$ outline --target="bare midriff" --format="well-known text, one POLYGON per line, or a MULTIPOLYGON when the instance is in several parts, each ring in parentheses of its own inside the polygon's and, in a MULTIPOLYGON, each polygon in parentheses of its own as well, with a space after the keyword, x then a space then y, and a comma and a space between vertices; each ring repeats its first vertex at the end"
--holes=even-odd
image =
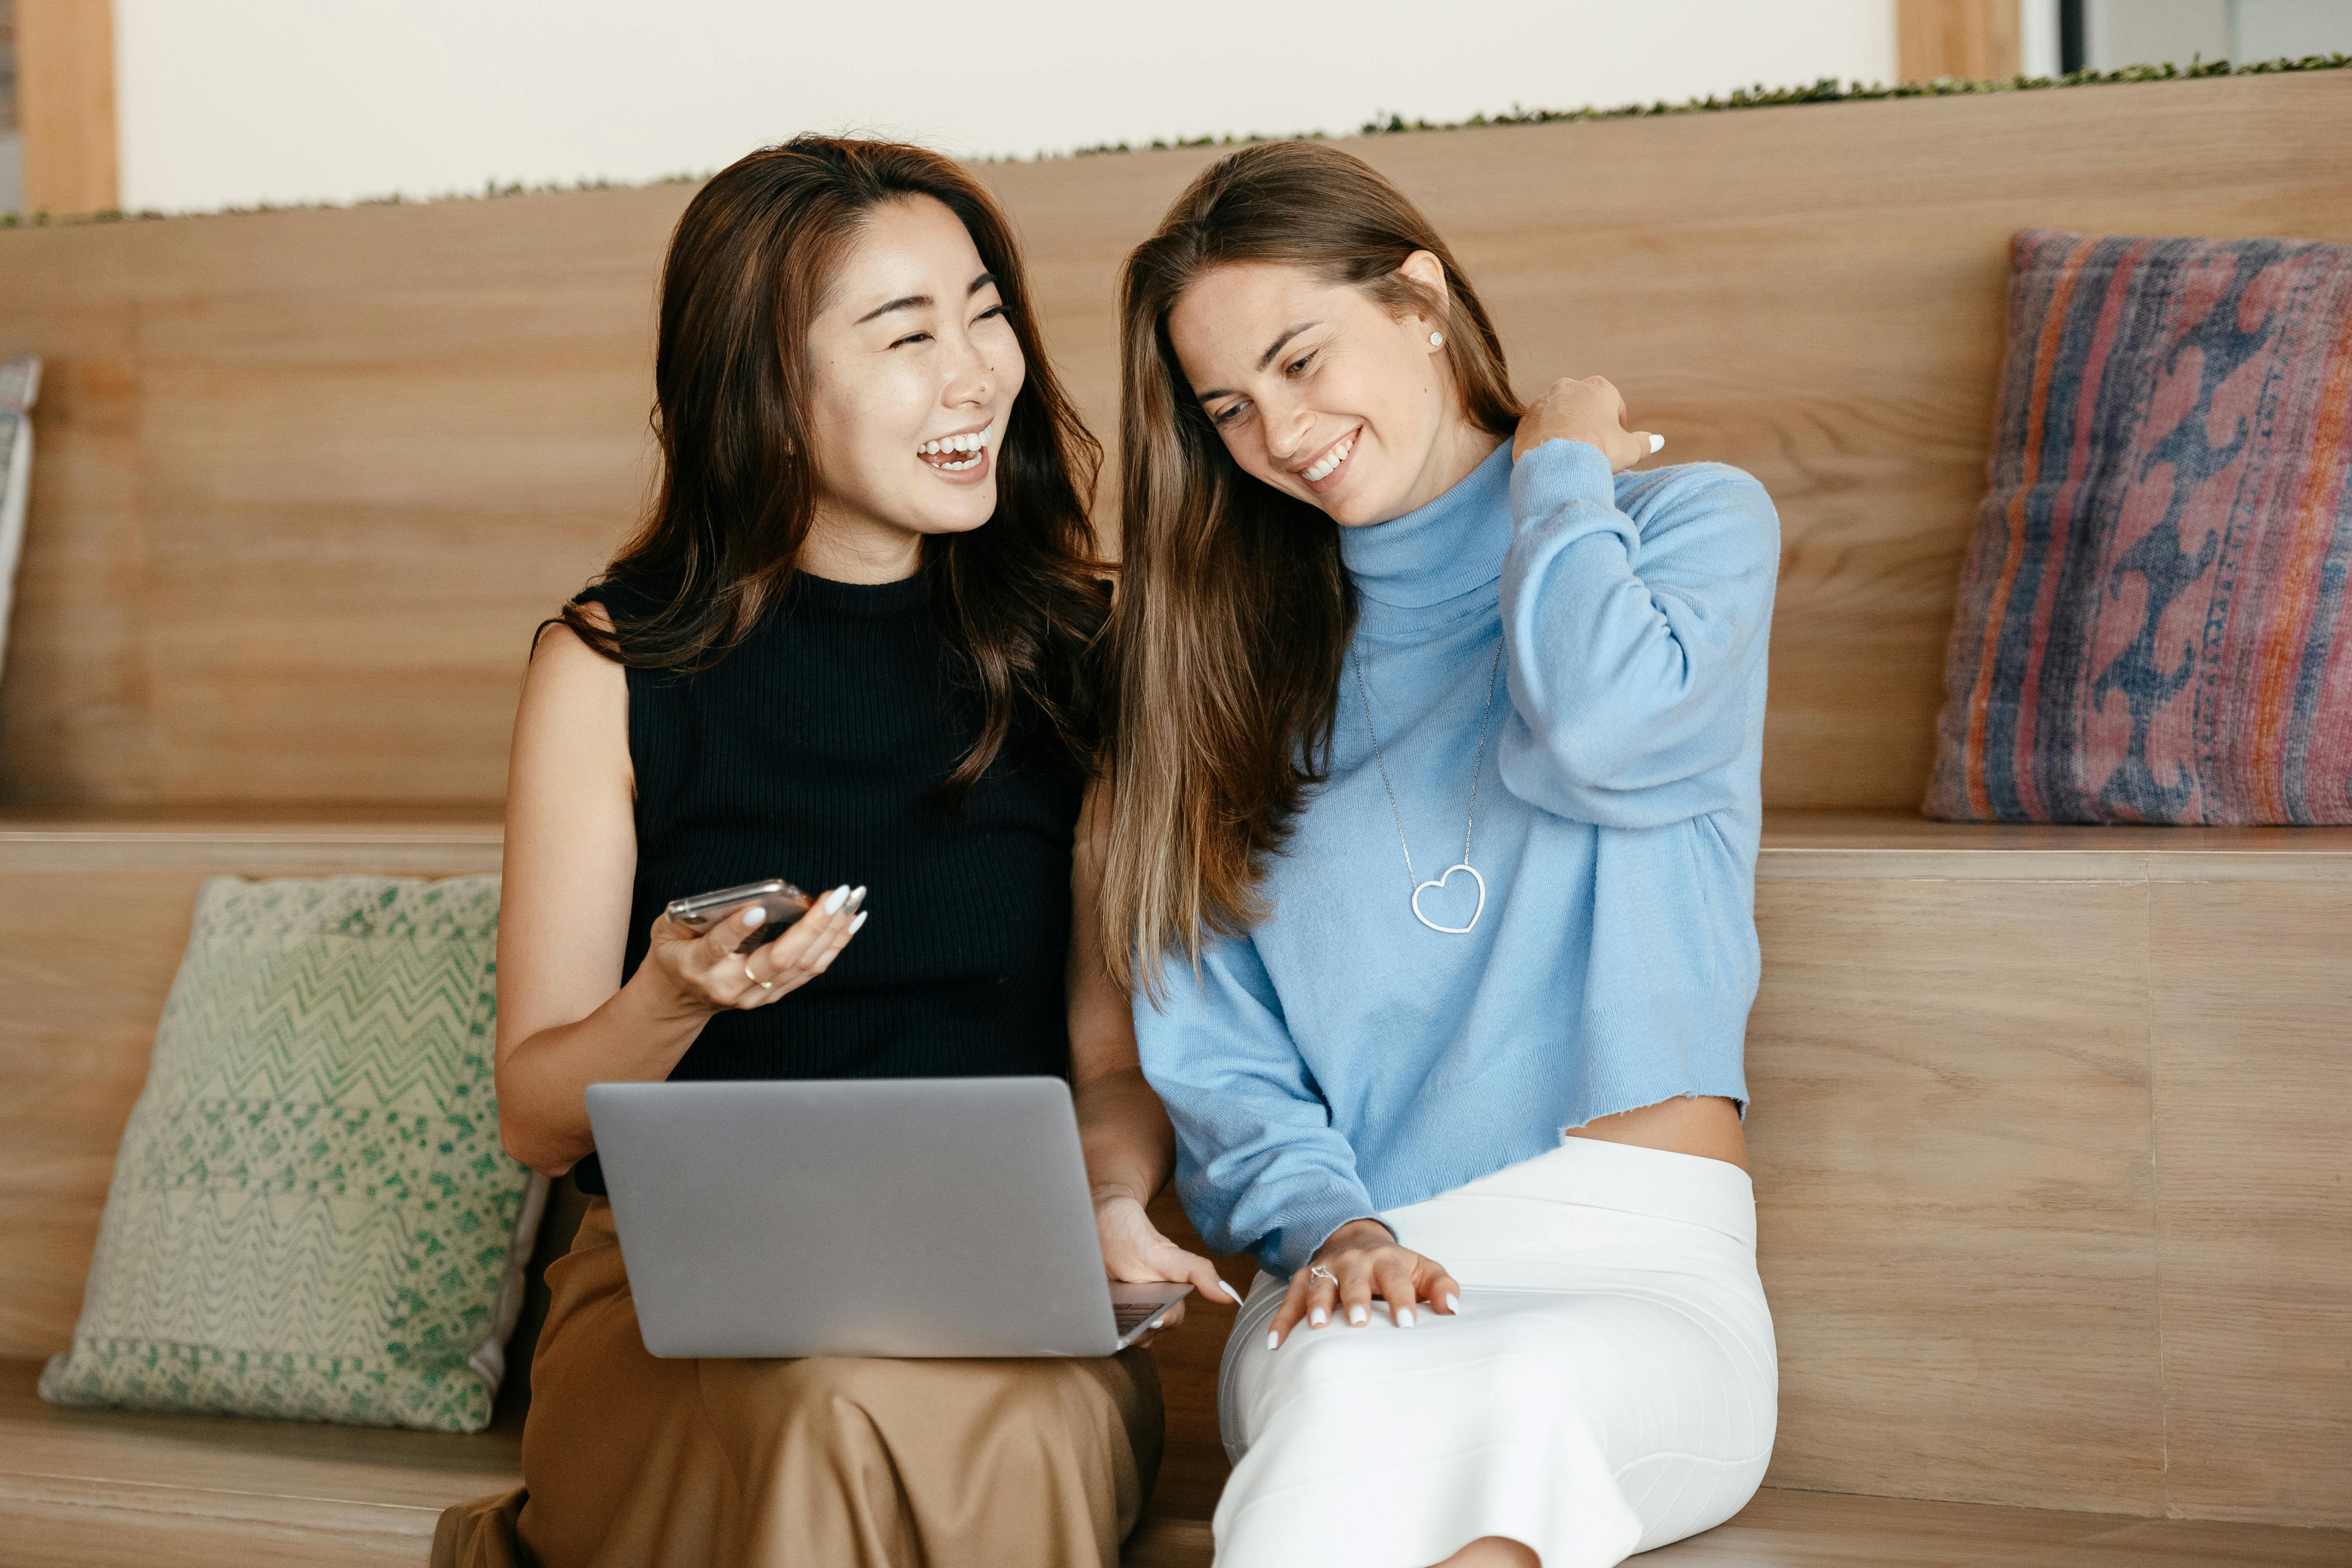
POLYGON ((1743 1128, 1734 1102, 1727 1098, 1685 1096, 1606 1117, 1569 1131, 1569 1136, 1612 1142, 1719 1160, 1748 1170, 1743 1128))

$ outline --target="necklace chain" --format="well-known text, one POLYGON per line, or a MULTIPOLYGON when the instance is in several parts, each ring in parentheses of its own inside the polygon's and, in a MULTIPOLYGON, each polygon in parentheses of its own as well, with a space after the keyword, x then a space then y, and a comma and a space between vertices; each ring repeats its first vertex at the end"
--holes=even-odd
MULTIPOLYGON (((1408 873, 1409 893, 1417 897, 1421 884, 1414 868, 1399 807, 1391 784, 1369 701, 1369 688, 1364 677, 1360 652, 1351 645, 1350 655, 1358 679, 1360 694, 1380 776, 1388 797, 1408 873)), ((1465 817, 1465 843, 1461 864, 1467 866, 1475 830, 1475 800, 1483 767, 1483 757, 1491 715, 1494 689, 1504 647, 1499 641, 1490 672, 1473 776, 1468 812, 1465 817)))

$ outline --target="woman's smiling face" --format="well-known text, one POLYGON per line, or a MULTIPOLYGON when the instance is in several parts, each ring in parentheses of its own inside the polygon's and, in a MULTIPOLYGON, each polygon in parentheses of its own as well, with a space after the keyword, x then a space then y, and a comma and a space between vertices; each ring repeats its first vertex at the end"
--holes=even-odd
MULTIPOLYGON (((1460 450, 1466 427, 1442 348, 1430 341, 1444 319, 1409 310, 1400 318, 1356 286, 1325 281, 1305 268, 1279 263, 1235 263, 1205 271, 1185 289, 1168 317, 1169 335, 1189 384, 1237 464, 1254 478, 1307 502, 1347 527, 1380 523, 1425 505, 1460 478, 1460 450)), ((1417 251, 1399 270, 1439 302, 1444 300, 1444 274, 1434 255, 1417 251)))
POLYGON ((877 558, 910 552, 920 535, 965 531, 984 525, 996 510, 998 450, 1011 409, 1024 384, 1026 365, 997 288, 962 223, 936 199, 921 196, 886 203, 870 212, 810 327, 811 415, 820 485, 819 542, 877 558))

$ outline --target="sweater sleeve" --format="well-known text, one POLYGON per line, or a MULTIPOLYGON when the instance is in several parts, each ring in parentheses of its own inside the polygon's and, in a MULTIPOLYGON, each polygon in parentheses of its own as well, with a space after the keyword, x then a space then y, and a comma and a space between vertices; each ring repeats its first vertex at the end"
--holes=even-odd
POLYGON ((1198 975, 1178 960, 1168 963, 1168 997, 1157 1006, 1140 994, 1133 1005, 1144 1073, 1170 1112, 1178 1141, 1177 1186, 1185 1208, 1208 1245, 1217 1252, 1253 1251, 1269 1270, 1286 1274, 1304 1266, 1318 1247, 1343 1224, 1377 1215, 1348 1141, 1332 1128, 1330 1110, 1287 1028, 1270 976, 1246 937, 1215 941, 1202 955, 1198 975))
POLYGON ((1612 828, 1650 828, 1729 808, 1742 797, 1741 765, 1751 744, 1749 716, 1766 652, 1779 553, 1778 515, 1761 485, 1742 471, 1717 464, 1689 465, 1613 479, 1602 455, 1588 443, 1550 440, 1517 460, 1510 481, 1515 539, 1503 565, 1501 605, 1516 722, 1507 725, 1500 750, 1501 778, 1517 796, 1559 816, 1612 828))

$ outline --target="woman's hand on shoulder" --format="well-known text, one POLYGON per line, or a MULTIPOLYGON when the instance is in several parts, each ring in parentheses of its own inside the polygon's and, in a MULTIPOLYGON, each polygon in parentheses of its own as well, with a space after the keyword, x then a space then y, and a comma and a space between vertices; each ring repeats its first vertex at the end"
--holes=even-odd
MULTIPOLYGON (((1096 1223, 1108 1274, 1113 1280, 1124 1283, 1185 1281, 1205 1297, 1223 1297, 1239 1304, 1241 1295, 1221 1279, 1210 1259, 1193 1254, 1167 1238, 1150 1221, 1144 1205, 1130 1193, 1121 1190, 1097 1190, 1094 1195, 1096 1223)), ((1184 1307, 1180 1301, 1166 1313, 1160 1328, 1139 1338, 1137 1344, 1143 1344, 1182 1321, 1184 1307)))
POLYGON ((1624 426, 1626 406, 1622 395, 1611 381, 1599 376, 1559 380, 1524 412, 1513 441, 1514 462, 1550 439, 1582 441, 1600 449, 1614 473, 1629 468, 1663 447, 1663 438, 1643 431, 1628 431, 1624 426))
POLYGON ((668 1012, 689 1016, 749 1010, 771 1005, 826 971, 865 920, 845 887, 816 900, 807 913, 774 940, 747 954, 735 951, 746 937, 766 921, 770 911, 755 906, 698 935, 661 914, 653 923, 648 951, 635 980, 656 988, 656 1003, 668 1012))
POLYGON ((1374 1295, 1387 1303, 1392 1321, 1400 1328, 1412 1327, 1419 1301, 1427 1300, 1434 1312, 1458 1315, 1460 1286, 1439 1264, 1401 1245, 1377 1220, 1360 1219, 1342 1226, 1321 1245, 1309 1266, 1293 1274, 1283 1302, 1271 1321, 1267 1348, 1278 1349, 1300 1320, 1318 1330, 1338 1317, 1357 1328, 1370 1323, 1374 1295))

